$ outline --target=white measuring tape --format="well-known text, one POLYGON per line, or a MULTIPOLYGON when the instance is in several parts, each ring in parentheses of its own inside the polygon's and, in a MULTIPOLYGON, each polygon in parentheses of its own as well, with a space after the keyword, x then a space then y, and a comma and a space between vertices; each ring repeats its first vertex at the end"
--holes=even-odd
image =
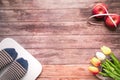
MULTIPOLYGON (((91 24, 96 24, 98 23, 94 23, 90 21, 90 19, 95 17, 102 16, 108 16, 116 28, 117 26, 117 25, 112 18, 111 15, 116 15, 114 14, 109 14, 107 9, 103 6, 99 4, 97 4, 101 6, 105 9, 106 13, 107 14, 99 14, 93 15, 89 17, 87 22, 91 24)), ((97 6, 96 4, 95 8, 97 6)))

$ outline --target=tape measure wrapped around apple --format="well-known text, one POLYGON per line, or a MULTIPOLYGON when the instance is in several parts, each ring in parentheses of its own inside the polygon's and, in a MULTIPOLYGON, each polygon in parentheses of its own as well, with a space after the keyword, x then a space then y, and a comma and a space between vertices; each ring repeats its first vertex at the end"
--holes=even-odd
POLYGON ((102 3, 99 3, 95 4, 92 10, 92 14, 94 14, 88 18, 88 23, 93 24, 97 24, 92 22, 89 20, 92 18, 100 19, 104 19, 106 25, 111 28, 117 28, 120 23, 120 15, 116 14, 114 14, 108 13, 108 8, 106 4, 102 3))

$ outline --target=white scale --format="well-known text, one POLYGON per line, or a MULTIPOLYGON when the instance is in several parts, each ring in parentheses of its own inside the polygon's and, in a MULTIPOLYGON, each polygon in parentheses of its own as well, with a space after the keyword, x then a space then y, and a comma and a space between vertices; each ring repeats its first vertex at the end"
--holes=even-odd
MULTIPOLYGON (((39 76, 42 71, 42 67, 41 63, 37 60, 27 51, 19 44, 14 40, 10 38, 5 38, 7 39, 2 40, 0 44, 0 49, 10 48, 14 48, 17 52, 18 54, 17 59, 21 57, 22 57, 28 61, 29 67, 28 65, 28 70, 26 74, 21 80, 34 80, 39 76)), ((2 75, 9 66, 9 64, 4 70, 0 71, 0 77, 2 75)))

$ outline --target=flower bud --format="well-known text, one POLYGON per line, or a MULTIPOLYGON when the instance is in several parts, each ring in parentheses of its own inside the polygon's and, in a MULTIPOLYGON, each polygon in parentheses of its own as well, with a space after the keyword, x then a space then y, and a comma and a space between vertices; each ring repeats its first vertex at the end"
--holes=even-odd
POLYGON ((99 69, 98 68, 93 66, 89 66, 88 69, 91 73, 95 74, 95 75, 99 73, 99 69))
POLYGON ((111 54, 111 49, 109 47, 103 46, 102 45, 101 49, 104 54, 107 55, 111 54))
POLYGON ((102 61, 106 59, 106 56, 101 52, 96 52, 96 57, 100 60, 102 61))
POLYGON ((98 67, 96 66, 100 66, 101 62, 98 58, 94 57, 93 57, 90 62, 95 66, 98 67))

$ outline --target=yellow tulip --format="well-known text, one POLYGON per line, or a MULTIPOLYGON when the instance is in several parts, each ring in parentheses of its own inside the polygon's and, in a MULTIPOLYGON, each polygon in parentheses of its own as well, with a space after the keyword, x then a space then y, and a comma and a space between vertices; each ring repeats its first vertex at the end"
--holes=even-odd
POLYGON ((93 66, 89 66, 88 69, 90 72, 96 75, 97 74, 100 72, 98 68, 93 66))
POLYGON ((89 61, 93 64, 93 65, 97 67, 98 66, 100 66, 101 62, 98 58, 94 57, 89 61))
POLYGON ((105 55, 107 55, 111 54, 111 49, 109 47, 103 46, 102 45, 101 50, 105 55))

